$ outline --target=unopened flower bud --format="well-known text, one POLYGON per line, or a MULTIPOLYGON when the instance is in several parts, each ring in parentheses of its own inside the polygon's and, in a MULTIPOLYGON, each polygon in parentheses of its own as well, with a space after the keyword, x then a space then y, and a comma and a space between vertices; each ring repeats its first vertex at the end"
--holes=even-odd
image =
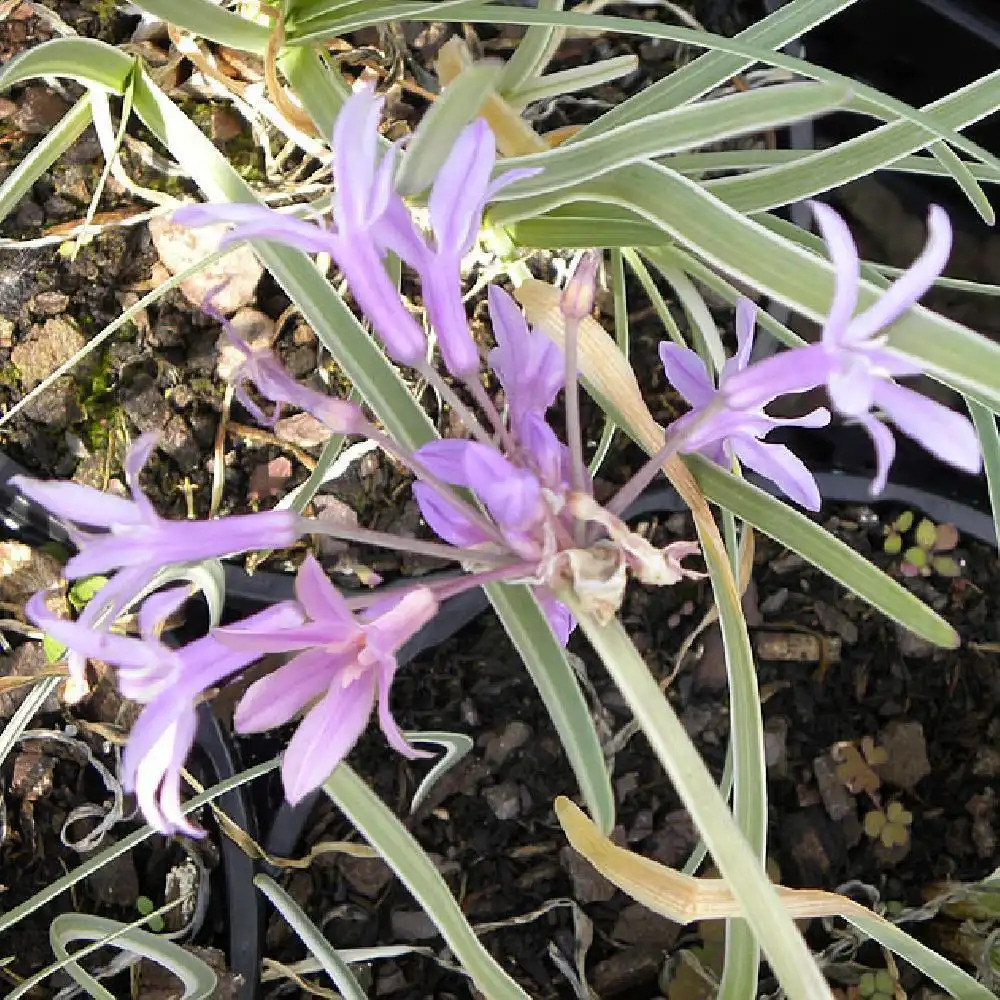
POLYGON ((581 320, 591 315, 595 302, 597 273, 600 260, 598 252, 591 250, 582 255, 562 294, 560 308, 566 318, 581 320))

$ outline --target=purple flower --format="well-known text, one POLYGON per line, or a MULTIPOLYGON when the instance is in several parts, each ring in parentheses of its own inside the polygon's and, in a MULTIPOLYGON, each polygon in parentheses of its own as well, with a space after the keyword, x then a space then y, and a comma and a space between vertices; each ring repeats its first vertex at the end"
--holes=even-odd
POLYGON ((281 405, 286 404, 295 406, 313 416, 333 433, 347 435, 363 433, 368 424, 359 406, 351 401, 336 398, 312 389, 297 382, 268 347, 261 345, 252 347, 236 333, 230 320, 211 305, 211 292, 203 308, 223 326, 230 342, 243 359, 228 378, 235 387, 235 396, 259 423, 272 427, 279 419, 281 405), (252 382, 264 397, 276 405, 272 415, 266 414, 245 390, 245 382, 252 382))
POLYGON ((500 189, 515 181, 537 173, 537 169, 517 169, 506 172, 491 182, 496 156, 495 139, 485 119, 478 119, 463 129, 433 184, 428 203, 435 250, 426 252, 415 265, 420 274, 424 301, 432 325, 437 332, 442 357, 448 370, 457 377, 467 378, 480 369, 479 352, 468 328, 468 321, 462 300, 461 261, 471 250, 481 227, 485 206, 500 189))
MULTIPOLYGON (((158 639, 163 622, 191 593, 186 585, 156 593, 145 600, 138 616, 142 638, 97 631, 81 618, 72 622, 49 611, 42 593, 35 594, 26 606, 27 617, 45 632, 71 649, 83 662, 90 657, 108 663, 117 668, 119 688, 126 696, 146 704, 129 737, 123 761, 123 787, 135 794, 148 823, 165 834, 179 830, 196 837, 202 833, 182 816, 180 797, 180 770, 192 744, 195 730, 195 702, 203 691, 214 686, 260 657, 260 651, 235 649, 208 635, 180 649, 171 649, 158 639)), ((280 629, 302 625, 303 615, 296 603, 284 601, 232 627, 280 629)))
POLYGON ((237 707, 234 724, 240 732, 258 732, 283 724, 316 699, 321 699, 305 714, 285 752, 282 769, 286 797, 294 804, 322 783, 359 739, 376 704, 381 728, 394 749, 408 757, 424 756, 408 744, 389 711, 389 691, 397 669, 395 651, 437 614, 438 602, 429 588, 416 587, 395 598, 386 598, 356 618, 311 555, 304 561, 296 579, 296 595, 309 620, 296 627, 251 626, 248 622, 216 630, 215 637, 231 649, 251 651, 254 659, 267 652, 301 651, 290 661, 250 687, 237 707))
POLYGON ((510 295, 496 285, 488 287, 488 302, 493 331, 498 346, 489 352, 488 360, 503 386, 509 414, 509 423, 514 434, 520 434, 525 416, 529 414, 544 415, 565 383, 565 365, 562 353, 552 340, 537 331, 530 331, 519 307, 510 295))
POLYGON ((334 213, 335 231, 326 229, 259 205, 222 204, 185 206, 173 213, 176 223, 195 227, 229 221, 237 225, 225 238, 224 243, 261 238, 281 243, 312 253, 329 252, 344 275, 359 307, 371 322, 392 358, 402 364, 417 365, 423 360, 427 341, 420 327, 407 310, 382 262, 387 249, 391 248, 409 263, 417 252, 427 252, 401 200, 393 189, 394 149, 379 158, 379 122, 383 101, 370 86, 356 91, 343 105, 333 131, 334 213))
POLYGON ((775 397, 755 397, 744 407, 734 406, 726 392, 730 382, 746 371, 753 344, 755 321, 755 305, 747 299, 741 299, 737 307, 736 328, 738 347, 736 354, 726 362, 721 373, 719 389, 715 387, 704 363, 694 351, 666 342, 661 343, 659 349, 667 378, 693 409, 671 425, 670 434, 681 437, 681 452, 699 452, 721 465, 729 465, 734 457, 775 484, 794 501, 811 510, 819 510, 820 498, 815 480, 798 457, 784 445, 764 442, 762 438, 774 428, 782 426, 820 427, 829 422, 829 413, 821 407, 799 418, 773 418, 764 413, 763 406, 775 397))
POLYGON ((67 701, 74 702, 86 694, 85 665, 88 656, 111 660, 111 654, 90 651, 82 645, 84 632, 93 629, 93 642, 112 641, 118 637, 104 635, 120 614, 161 568, 171 564, 198 561, 256 548, 284 548, 292 544, 300 532, 298 517, 290 511, 273 511, 209 521, 170 521, 160 518, 138 487, 138 476, 158 438, 150 433, 135 440, 125 458, 125 474, 134 499, 126 500, 73 482, 41 481, 22 476, 12 477, 12 482, 23 493, 69 524, 71 536, 79 551, 64 567, 64 575, 71 580, 119 570, 91 599, 75 623, 65 623, 79 627, 79 642, 64 641, 54 630, 49 633, 69 647, 67 701), (105 529, 101 532, 82 530, 80 525, 105 529))
POLYGON ((942 271, 950 254, 952 231, 946 212, 932 205, 928 218, 928 242, 918 259, 871 307, 855 317, 860 271, 860 260, 848 227, 837 213, 819 202, 811 205, 835 267, 836 283, 834 298, 819 343, 778 355, 742 372, 726 386, 727 405, 738 408, 750 406, 783 393, 799 391, 825 384, 835 411, 861 424, 870 435, 876 448, 877 471, 871 487, 874 494, 884 489, 896 444, 878 411, 935 456, 965 472, 976 473, 981 469, 981 454, 975 430, 968 419, 944 406, 894 382, 893 377, 919 374, 922 367, 889 348, 880 333, 916 304, 942 271))
MULTIPOLYGON (((260 657, 260 650, 241 649, 219 642, 214 635, 207 635, 172 653, 174 668, 173 682, 150 700, 133 727, 124 754, 122 770, 123 787, 134 794, 149 824, 165 834, 181 831, 191 836, 200 836, 202 832, 183 816, 180 794, 180 771, 193 743, 196 726, 195 704, 202 692, 222 682, 260 657)), ((237 629, 268 629, 275 633, 302 624, 301 610, 292 602, 283 602, 229 627, 234 634, 237 629)))
POLYGON ((161 689, 174 677, 178 665, 174 652, 158 641, 159 625, 189 595, 186 586, 163 592, 170 597, 169 603, 163 595, 155 595, 145 601, 141 621, 143 639, 119 635, 98 628, 103 617, 109 625, 137 593, 138 588, 133 588, 119 599, 119 592, 109 584, 102 588, 91 600, 79 618, 74 621, 53 614, 46 604, 44 592, 37 592, 25 606, 25 616, 47 635, 66 647, 69 676, 65 698, 72 704, 87 693, 85 669, 88 658, 112 664, 119 668, 119 686, 127 697, 142 700, 145 693, 161 689), (184 593, 178 601, 177 589, 184 593))
POLYGON ((73 482, 41 481, 17 475, 10 480, 24 494, 67 522, 106 529, 101 533, 73 529, 72 538, 80 551, 67 562, 64 572, 68 579, 80 578, 124 568, 135 568, 148 582, 159 569, 170 564, 192 562, 260 548, 286 548, 294 542, 300 530, 297 516, 289 511, 273 511, 206 521, 173 521, 160 518, 138 487, 138 477, 159 437, 153 433, 139 436, 129 449, 125 461, 125 475, 133 496, 131 502, 73 482))

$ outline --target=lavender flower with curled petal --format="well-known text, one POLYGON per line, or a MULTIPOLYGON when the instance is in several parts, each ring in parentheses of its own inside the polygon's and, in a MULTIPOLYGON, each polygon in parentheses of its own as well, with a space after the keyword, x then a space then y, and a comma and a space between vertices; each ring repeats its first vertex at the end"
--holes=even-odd
MULTIPOLYGON (((101 659, 117 668, 119 687, 124 694, 146 705, 130 734, 123 761, 123 788, 135 794, 149 823, 164 834, 181 831, 195 837, 202 833, 183 816, 180 795, 180 770, 193 744, 195 728, 195 702, 203 691, 223 681, 261 656, 259 652, 232 649, 208 635, 179 649, 170 649, 157 638, 165 617, 189 596, 189 587, 179 587, 153 595, 144 602, 140 614, 142 638, 99 632, 80 619, 71 622, 50 612, 41 593, 35 595, 26 606, 27 616, 41 629, 82 656, 101 659)), ((241 622, 244 628, 289 628, 303 623, 302 611, 293 602, 283 602, 241 622)))
POLYGON ((967 473, 979 472, 982 462, 978 439, 970 421, 949 408, 895 382, 893 377, 920 374, 921 366, 890 349, 881 333, 921 298, 944 269, 951 249, 951 226, 947 214, 939 206, 931 206, 928 218, 928 241, 917 261, 869 308, 855 317, 861 263, 848 227, 836 212, 819 202, 811 205, 835 267, 836 281, 834 299, 818 343, 781 354, 748 368, 730 380, 725 388, 726 404, 737 409, 751 407, 784 393, 825 385, 836 412, 861 424, 872 438, 876 450, 877 468, 871 489, 876 495, 884 488, 895 451, 895 442, 880 413, 938 458, 967 473))
POLYGON ((251 347, 237 334, 230 320, 212 305, 212 292, 202 307, 221 324, 230 343, 242 357, 242 361, 229 376, 229 380, 234 386, 236 399, 264 426, 273 426, 278 421, 282 405, 293 405, 312 415, 332 433, 348 435, 362 434, 368 423, 360 407, 351 401, 337 398, 310 388, 295 380, 269 347, 255 345, 251 347), (265 414, 247 392, 245 386, 247 382, 253 383, 264 397, 275 404, 273 414, 265 414))
POLYGON ((401 300, 382 260, 390 247, 407 261, 420 251, 422 241, 402 201, 392 188, 395 153, 392 149, 379 158, 379 121, 384 100, 370 87, 362 87, 347 100, 336 120, 333 135, 333 170, 336 181, 334 196, 334 229, 329 230, 262 206, 225 204, 183 206, 172 215, 176 223, 195 227, 229 221, 237 225, 224 239, 224 243, 263 238, 311 252, 328 252, 344 275, 358 305, 371 322, 391 357, 401 364, 416 365, 425 357, 426 337, 401 300))
POLYGON ((463 129, 433 184, 428 203, 435 249, 423 252, 413 264, 420 274, 422 293, 431 323, 437 332, 442 356, 447 369, 456 377, 467 378, 480 370, 480 356, 470 332, 462 296, 460 263, 472 248, 480 230, 485 206, 500 189, 515 181, 538 173, 537 169, 518 169, 507 171, 495 180, 490 180, 496 161, 495 138, 485 120, 479 119, 463 129))
POLYGON ((734 457, 775 484, 794 501, 811 510, 820 509, 820 495, 814 479, 800 459, 786 446, 761 440, 772 430, 782 426, 818 427, 827 425, 831 416, 825 408, 819 408, 799 418, 774 418, 765 413, 763 406, 773 400, 756 398, 746 407, 733 406, 727 394, 727 386, 747 368, 753 345, 756 307, 746 298, 738 302, 736 319, 737 351, 724 365, 716 388, 703 361, 695 352, 668 342, 659 344, 659 351, 668 380, 693 408, 670 426, 670 437, 681 442, 678 447, 681 452, 700 452, 718 464, 729 466, 734 457))
MULTIPOLYGON (((195 702, 204 691, 225 681, 260 657, 260 650, 234 648, 209 634, 174 652, 178 667, 173 684, 150 699, 131 731, 124 755, 122 770, 123 788, 135 792, 138 803, 149 823, 165 834, 180 831, 192 836, 201 836, 201 831, 186 819, 181 806, 180 787, 180 770, 193 744, 196 725, 195 702)), ((281 602, 229 628, 266 629, 277 630, 296 627, 303 621, 301 609, 292 602, 281 602)))
MULTIPOLYGON (((272 511, 208 521, 169 521, 159 517, 138 486, 138 477, 157 441, 157 434, 139 436, 129 449, 125 461, 126 479, 133 495, 131 501, 71 482, 41 481, 18 475, 10 480, 24 494, 67 523, 78 552, 67 562, 63 572, 69 580, 117 571, 114 577, 91 599, 78 621, 84 626, 105 631, 161 569, 172 564, 194 562, 258 548, 287 548, 302 532, 298 517, 290 511, 272 511), (80 525, 104 531, 84 530, 80 525)), ((86 655, 72 649, 68 658, 70 682, 67 688, 67 700, 77 700, 86 693, 85 669, 86 655)))
POLYGON ((256 658, 267 652, 299 651, 295 657, 270 675, 252 684, 236 708, 235 721, 236 730, 246 733, 268 730, 289 721, 315 699, 320 699, 306 714, 286 750, 281 771, 287 800, 295 804, 324 781, 359 739, 377 703, 380 727, 393 748, 409 758, 425 755, 409 745, 393 718, 389 706, 389 693, 397 668, 395 652, 436 614, 439 605, 432 591, 424 587, 411 588, 400 595, 383 599, 356 618, 311 555, 303 562, 296 578, 296 597, 309 618, 301 625, 289 628, 257 627, 242 621, 238 628, 217 628, 215 638, 233 649, 250 651, 256 658))
POLYGON ((131 567, 142 568, 149 578, 166 565, 199 561, 258 548, 285 548, 292 544, 301 530, 295 513, 278 510, 208 521, 170 521, 159 517, 138 486, 138 476, 159 439, 157 434, 144 434, 129 447, 125 462, 126 478, 132 493, 132 501, 116 497, 86 486, 68 482, 34 480, 21 475, 10 481, 24 494, 70 524, 104 528, 103 534, 72 528, 71 536, 80 551, 67 562, 64 572, 69 580, 131 567))

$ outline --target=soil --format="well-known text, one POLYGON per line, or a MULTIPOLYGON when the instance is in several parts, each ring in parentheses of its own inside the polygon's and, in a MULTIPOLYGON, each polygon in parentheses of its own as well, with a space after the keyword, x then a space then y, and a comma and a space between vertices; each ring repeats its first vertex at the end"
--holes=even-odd
MULTIPOLYGON (((757 651, 767 737, 771 856, 785 884, 871 892, 895 911, 922 906, 944 880, 977 882, 996 868, 996 780, 1000 770, 999 583, 995 549, 963 536, 955 552, 961 575, 907 578, 904 582, 956 626, 964 642, 958 651, 935 650, 889 623, 797 557, 760 537, 746 609, 757 651), (896 847, 867 832, 894 803, 911 816, 896 847)), ((576 787, 550 723, 506 635, 488 612, 399 673, 393 701, 403 728, 465 731, 476 741, 472 752, 406 823, 437 863, 490 949, 533 998, 574 997, 573 970, 585 958, 588 981, 600 996, 691 998, 705 991, 679 956, 685 950, 710 970, 719 957, 715 928, 677 926, 634 905, 572 854, 555 820, 551 801, 576 787)), ((165 435, 142 483, 164 516, 207 515, 223 390, 215 369, 218 326, 174 291, 3 429, 2 449, 31 472, 115 489, 126 439, 153 428, 165 435)), ((55 245, 0 251, 0 410, 12 405, 47 372, 31 370, 44 350, 49 370, 159 280, 158 258, 144 224, 105 231, 71 259, 55 245)), ((38 730, 68 734, 75 744, 41 737, 19 744, 3 768, 0 899, 6 911, 79 864, 84 854, 64 844, 59 833, 75 809, 109 800, 109 791, 81 747, 115 773, 116 742, 135 714, 104 677, 93 699, 71 711, 50 699, 32 725, 38 730)), ((338 948, 412 944, 415 953, 358 968, 372 995, 399 998, 469 996, 469 983, 453 969, 431 925, 381 862, 321 853, 309 868, 282 873, 281 881, 338 948)), ((167 875, 194 860, 214 875, 197 945, 227 951, 229 918, 216 828, 197 846, 152 839, 8 931, 0 947, 0 975, 12 982, 51 961, 47 926, 56 913, 78 910, 131 922, 145 898, 161 904, 167 875)), ((706 586, 688 582, 672 589, 632 591, 622 618, 711 766, 721 774, 728 733, 724 662, 718 630, 707 629, 673 678, 676 654, 709 605, 706 586)), ((619 741, 630 713, 579 637, 570 646, 585 677, 599 728, 613 750, 619 843, 677 868, 697 846, 692 826, 640 733, 619 741)), ((264 507, 306 477, 316 448, 237 429, 226 438, 224 512, 264 507)), ((0 227, 3 237, 35 240, 84 215, 102 159, 94 135, 88 131, 0 227)), ((421 530, 400 469, 371 455, 336 483, 336 497, 356 510, 362 524, 387 530, 421 530)), ((38 86, 16 90, 0 122, 0 146, 9 169, 61 114, 76 91, 58 95, 38 86)), ((357 747, 350 761, 402 816, 426 768, 399 759, 372 733, 357 747)), ((822 514, 829 529, 898 578, 900 557, 884 552, 885 529, 902 510, 841 505, 822 514)), ((851 943, 816 920, 807 930, 813 948, 830 950, 830 977, 849 988, 864 969, 886 966, 879 948, 851 943)), ((655 410, 666 418, 678 411, 653 362, 660 331, 637 306, 633 350, 655 410)), ((355 584, 350 566, 363 564, 388 577, 425 573, 435 564, 355 547, 325 554, 327 566, 355 584)), ((642 71, 591 99, 613 104, 669 70, 677 48, 638 42, 642 71)), ((278 328, 277 352, 304 379, 316 366, 313 334, 293 316, 278 328)), ((906 928, 969 965, 971 952, 958 920, 945 915, 906 928)), ((321 842, 354 838, 350 825, 327 803, 310 814, 296 857, 321 842)), ((102 19, 84 6, 59 4, 60 16, 84 33, 120 42, 131 22, 102 19)), ((43 19, 22 17, 0 22, 0 50, 4 57, 50 36, 43 19)), ((279 916, 269 917, 266 956, 287 965, 305 957, 301 944, 279 916)), ((734 32, 755 16, 749 4, 706 4, 699 11, 707 26, 734 32)), ((0 659, 0 675, 37 673, 45 664, 39 646, 26 643, 0 659)), ((545 128, 577 122, 594 109, 572 99, 548 107, 545 128)), ((410 40, 415 78, 447 35, 431 30, 410 40)), ((289 303, 266 276, 253 305, 276 321, 289 303)), ((648 520, 654 541, 691 536, 683 514, 648 520)), ((619 483, 641 459, 617 444, 602 475, 619 483)), ((244 764, 275 754, 283 734, 238 745, 244 764)), ((264 839, 278 791, 273 780, 254 790, 264 839)), ((101 211, 137 210, 130 195, 111 184, 101 211)), ((628 51, 621 40, 587 40, 589 58, 628 51)), ((139 184, 165 184, 136 157, 125 164, 139 184)), ((488 54, 510 49, 511 34, 482 32, 488 54)), ((267 977, 263 996, 297 995, 299 987, 267 977)), ((903 967, 899 985, 912 997, 927 985, 903 967)), ((0 719, 10 718, 20 694, 0 691, 0 719)), ((267 566, 286 569, 300 554, 281 552, 267 566)), ((68 840, 84 836, 93 818, 73 824, 68 840)), ((419 100, 398 100, 398 113, 419 112, 419 100)), ((127 975, 110 986, 120 996, 130 995, 127 975)), ((563 58, 580 59, 581 45, 569 43, 563 58)), ((114 829, 117 837, 139 822, 134 815, 114 829)))

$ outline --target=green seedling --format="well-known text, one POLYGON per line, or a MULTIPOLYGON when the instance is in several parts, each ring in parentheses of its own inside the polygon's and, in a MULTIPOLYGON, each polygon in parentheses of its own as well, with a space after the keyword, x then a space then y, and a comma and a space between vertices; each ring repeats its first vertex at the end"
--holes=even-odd
POLYGON ((957 561, 951 556, 944 554, 951 552, 958 543, 959 537, 958 532, 953 524, 936 525, 927 518, 918 523, 915 534, 916 545, 909 547, 904 553, 900 569, 904 576, 929 576, 933 572, 945 577, 958 577, 961 573, 961 569, 957 561))
MULTIPOLYGON (((141 894, 136 900, 136 909, 141 916, 149 916, 157 908, 151 899, 141 894)), ((165 929, 165 925, 162 915, 154 914, 147 922, 147 929, 154 933, 160 933, 165 929)))
POLYGON ((866 834, 872 839, 877 839, 887 848, 905 847, 909 842, 913 815, 896 800, 886 806, 885 810, 875 809, 865 815, 863 826, 866 834))
POLYGON ((903 535, 911 529, 914 521, 914 513, 910 511, 905 511, 892 522, 883 528, 883 533, 885 537, 883 548, 887 554, 896 555, 902 551, 903 545, 903 535))
MULTIPOLYGON (((67 601, 77 613, 81 612, 107 582, 108 578, 98 575, 75 580, 67 592, 67 601)), ((60 661, 67 651, 67 647, 50 636, 43 635, 43 649, 47 662, 51 664, 60 661)))
POLYGON ((895 1000, 897 996, 896 988, 897 984, 889 970, 879 970, 864 972, 859 979, 856 989, 856 995, 863 1000, 895 1000))
POLYGON ((831 750, 831 755, 838 764, 836 771, 837 777, 853 796, 865 792, 870 798, 874 798, 880 786, 881 780, 874 769, 888 761, 888 752, 882 747, 877 746, 873 738, 867 735, 861 741, 859 746, 849 742, 836 743, 831 750))
POLYGON ((883 529, 885 537, 883 548, 886 553, 892 555, 902 554, 900 572, 906 577, 929 576, 933 573, 950 578, 959 576, 961 572, 960 564, 949 554, 959 542, 958 528, 949 523, 938 525, 926 518, 920 520, 914 529, 915 514, 911 511, 905 511, 883 529), (911 539, 913 544, 907 545, 904 536, 912 532, 911 539))

